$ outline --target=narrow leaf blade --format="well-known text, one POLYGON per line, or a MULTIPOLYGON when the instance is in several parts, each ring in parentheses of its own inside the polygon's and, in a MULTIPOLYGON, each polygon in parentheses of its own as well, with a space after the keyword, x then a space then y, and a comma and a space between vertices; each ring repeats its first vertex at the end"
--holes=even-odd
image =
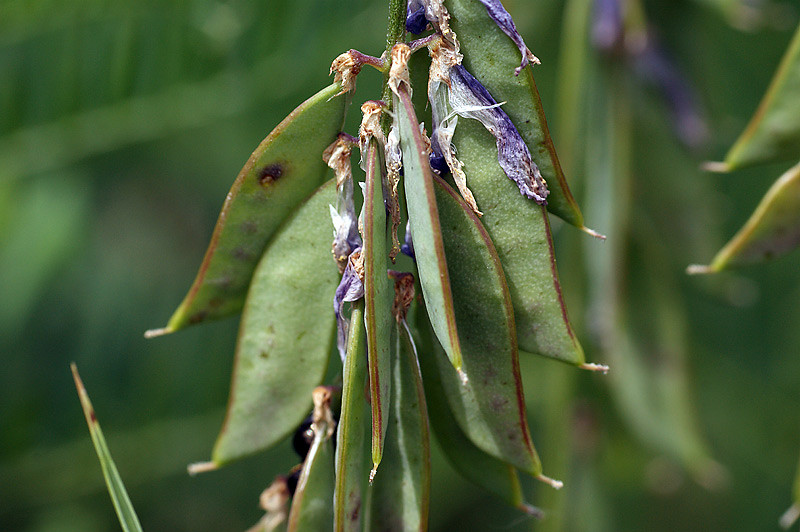
POLYGON ((143 532, 140 523, 106 443, 104 437, 87 392, 79 375, 76 365, 72 363, 71 368, 83 411, 88 425, 93 443, 101 465, 106 484, 121 526, 125 532, 143 532))

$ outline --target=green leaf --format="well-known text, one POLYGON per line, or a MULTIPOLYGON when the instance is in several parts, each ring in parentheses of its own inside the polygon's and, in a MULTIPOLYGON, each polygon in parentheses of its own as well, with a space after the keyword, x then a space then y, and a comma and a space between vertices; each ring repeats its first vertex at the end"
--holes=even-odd
POLYGON ((800 163, 787 171, 773 184, 749 219, 739 231, 716 255, 709 266, 689 266, 689 273, 713 273, 732 267, 761 262, 782 256, 800 245, 800 163))
POLYGON ((392 332, 392 397, 389 415, 389 432, 391 436, 385 444, 383 465, 370 490, 366 530, 377 532, 423 532, 427 531, 430 491, 430 448, 428 418, 425 395, 415 346, 404 321, 400 323, 395 322, 392 332))
POLYGON ((255 271, 240 325, 234 372, 227 415, 213 453, 213 462, 218 465, 270 447, 292 432, 307 414, 311 406, 311 392, 323 379, 335 336, 335 317, 331 305, 339 278, 338 270, 330 251, 332 229, 329 214, 329 205, 335 203, 335 181, 329 181, 318 190, 279 230, 255 271))
POLYGON ((175 312, 164 329, 149 331, 146 335, 150 337, 173 332, 194 323, 225 317, 239 312, 242 308, 253 273, 265 249, 280 225, 324 180, 329 170, 322 159, 323 150, 335 139, 343 124, 349 96, 334 97, 341 88, 338 83, 324 89, 300 105, 263 140, 240 172, 225 201, 208 248, 196 278, 184 300, 175 312))
POLYGON ((458 424, 474 444, 485 452, 535 476, 541 475, 541 465, 528 431, 519 366, 512 305, 499 260, 490 239, 475 215, 451 187, 437 178, 435 189, 450 277, 455 287, 453 302, 462 351, 465 380, 459 379, 442 357, 436 356, 444 389, 458 424))
MULTIPOLYGON (((304 462, 292 502, 288 520, 287 532, 317 532, 331 530, 333 526, 333 504, 335 483, 333 442, 331 436, 334 428, 328 422, 315 420, 312 426, 315 435, 310 449, 304 462)), ((316 419, 318 406, 315 404, 315 417, 316 419)))
POLYGON ((109 493, 122 528, 126 532, 141 532, 142 528, 108 448, 98 421, 86 390, 78 373, 77 366, 73 363, 71 368, 83 411, 89 428, 91 437, 102 468, 103 473, 109 493))
POLYGON ((495 139, 476 121, 462 120, 456 132, 454 142, 469 179, 469 185, 483 213, 481 221, 494 245, 504 272, 514 310, 517 340, 522 350, 554 358, 571 364, 580 365, 585 362, 583 349, 574 334, 568 316, 559 281, 547 212, 543 207, 520 195, 516 185, 506 177, 493 154, 495 139))
POLYGON ((525 502, 518 474, 514 467, 482 451, 471 442, 460 428, 448 403, 432 353, 440 349, 425 331, 421 331, 421 349, 426 354, 420 359, 424 372, 424 381, 431 426, 443 451, 453 468, 466 479, 492 493, 507 503, 531 515, 540 515, 539 510, 525 502))
POLYGON ((400 140, 403 153, 404 183, 409 221, 413 240, 420 283, 433 329, 455 369, 461 373, 462 356, 453 304, 453 296, 449 274, 432 175, 428 158, 428 148, 422 136, 412 103, 405 84, 399 86, 399 96, 394 96, 394 108, 398 118, 400 140))
POLYGON ((366 180, 364 211, 364 241, 363 252, 364 262, 365 320, 367 344, 367 352, 369 359, 369 376, 372 416, 372 453, 373 467, 370 477, 374 476, 381 459, 388 420, 386 413, 389 405, 391 382, 390 340, 392 328, 392 304, 394 295, 393 286, 388 276, 387 220, 383 189, 382 168, 386 168, 380 156, 377 140, 372 139, 369 144, 365 160, 366 180))
MULTIPOLYGON (((451 15, 450 23, 459 40, 464 57, 463 64, 487 89, 497 102, 506 102, 502 108, 509 116, 527 145, 550 191, 547 201, 548 210, 574 226, 585 229, 582 214, 570 191, 550 135, 540 97, 530 67, 526 67, 518 76, 513 75, 520 62, 520 53, 513 41, 501 30, 489 16, 485 7, 479 0, 447 0, 446 5, 451 15)), ((472 187, 470 176, 467 171, 468 185, 472 187)), ((479 201, 478 205, 482 212, 485 207, 479 201)))
POLYGON ((365 391, 367 383, 367 357, 365 351, 363 310, 361 302, 354 304, 343 372, 342 406, 337 432, 336 461, 336 484, 334 498, 334 532, 360 532, 368 473, 367 437, 368 409, 365 391))
POLYGON ((800 26, 799 26, 760 104, 747 127, 727 154, 723 163, 710 163, 706 166, 709 170, 728 171, 757 164, 796 159, 800 153, 800 75, 800 26))

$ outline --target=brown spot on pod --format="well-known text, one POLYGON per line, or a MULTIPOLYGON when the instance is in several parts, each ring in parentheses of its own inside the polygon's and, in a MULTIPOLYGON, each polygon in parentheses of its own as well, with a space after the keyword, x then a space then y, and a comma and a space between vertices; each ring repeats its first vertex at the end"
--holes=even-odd
POLYGON ((285 171, 284 165, 280 163, 273 163, 262 168, 258 173, 259 183, 263 186, 267 186, 281 178, 285 171))

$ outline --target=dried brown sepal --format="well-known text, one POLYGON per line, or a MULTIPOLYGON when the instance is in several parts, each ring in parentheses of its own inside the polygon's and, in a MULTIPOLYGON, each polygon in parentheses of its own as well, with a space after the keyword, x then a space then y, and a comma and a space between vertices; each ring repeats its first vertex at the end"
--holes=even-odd
POLYGON ((340 219, 339 224, 334 220, 335 231, 336 235, 333 241, 331 250, 340 274, 342 274, 347 264, 348 257, 353 247, 348 220, 355 217, 352 204, 352 168, 350 158, 355 139, 349 135, 340 133, 335 141, 323 151, 323 161, 334 171, 337 189, 337 207, 335 211, 340 219))
POLYGON ((392 314, 397 322, 399 324, 405 321, 409 308, 415 297, 414 282, 415 280, 413 274, 406 272, 402 272, 389 270, 388 274, 394 281, 395 296, 392 308, 392 314))
POLYGON ((384 102, 377 100, 368 100, 361 105, 362 121, 359 130, 359 145, 362 155, 363 162, 363 155, 366 151, 370 139, 375 137, 381 147, 385 144, 385 140, 382 128, 380 123, 383 110, 387 106, 384 102))
POLYGON ((333 434, 336 425, 331 408, 331 401, 333 396, 333 392, 330 387, 324 386, 317 386, 312 393, 312 398, 314 406, 312 416, 312 426, 315 431, 322 430, 326 430, 326 438, 330 438, 333 434))
POLYGON ((334 79, 335 82, 341 82, 342 86, 341 91, 336 96, 340 95, 355 89, 356 79, 361 69, 361 63, 352 51, 348 51, 341 54, 335 58, 330 67, 330 73, 335 74, 334 79))
POLYGON ((278 529, 288 518, 288 505, 290 498, 290 494, 285 477, 281 476, 275 479, 271 485, 262 492, 259 499, 261 507, 266 513, 256 525, 247 530, 247 532, 272 532, 278 529))

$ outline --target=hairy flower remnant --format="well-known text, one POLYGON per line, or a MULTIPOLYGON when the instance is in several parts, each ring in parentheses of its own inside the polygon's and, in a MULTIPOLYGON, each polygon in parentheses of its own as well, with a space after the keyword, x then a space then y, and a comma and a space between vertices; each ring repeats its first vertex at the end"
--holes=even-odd
POLYGON ((352 252, 348 258, 347 264, 340 283, 335 291, 333 306, 337 321, 337 347, 341 358, 344 363, 346 355, 346 345, 350 325, 350 321, 343 313, 344 302, 354 302, 364 297, 364 271, 363 258, 361 254, 361 248, 359 247, 352 252))
POLYGON ((529 64, 540 64, 539 60, 527 47, 524 42, 515 25, 511 16, 504 7, 500 0, 479 0, 485 6, 490 17, 498 26, 515 44, 518 48, 522 57, 520 66, 514 70, 516 76, 529 64))
POLYGON ((337 96, 355 89, 356 78, 361 68, 361 63, 357 60, 352 51, 348 51, 335 58, 330 67, 330 73, 335 73, 334 82, 342 82, 342 89, 337 96))
POLYGON ((398 43, 392 48, 391 55, 392 62, 391 65, 388 84, 392 91, 399 96, 399 88, 400 84, 405 84, 410 96, 412 93, 408 67, 408 63, 411 53, 409 46, 404 43, 398 43))
POLYGON ((354 249, 361 246, 361 239, 358 231, 353 194, 353 183, 350 156, 354 141, 340 133, 336 141, 329 146, 323 154, 323 158, 327 165, 334 170, 337 184, 337 207, 330 206, 330 212, 334 228, 334 238, 332 246, 332 252, 341 273, 344 271, 348 257, 354 249))
POLYGON ((532 159, 530 151, 511 120, 482 84, 462 66, 458 65, 450 69, 451 89, 449 93, 449 103, 455 113, 463 117, 478 120, 495 137, 498 149, 498 162, 508 177, 516 183, 521 193, 526 197, 534 200, 539 204, 546 204, 546 198, 549 192, 538 168, 532 159))
POLYGON ((382 147, 385 143, 385 138, 380 123, 381 114, 386 105, 383 101, 370 100, 363 103, 361 107, 362 117, 362 121, 359 130, 359 145, 362 155, 367 152, 366 151, 370 138, 376 138, 382 147))

